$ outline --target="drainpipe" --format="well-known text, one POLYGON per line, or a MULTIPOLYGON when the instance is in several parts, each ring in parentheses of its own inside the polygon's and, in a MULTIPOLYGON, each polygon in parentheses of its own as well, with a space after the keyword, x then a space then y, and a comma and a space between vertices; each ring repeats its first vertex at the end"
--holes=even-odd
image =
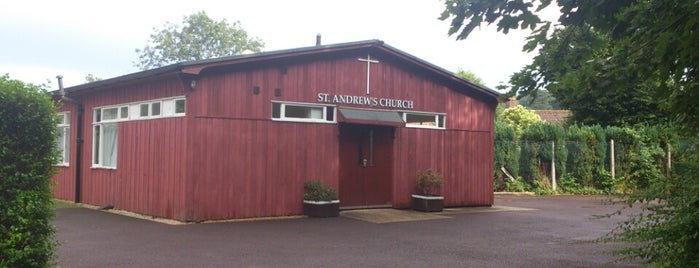
POLYGON ((77 122, 76 153, 75 166, 76 170, 75 175, 75 192, 74 203, 81 203, 81 177, 82 157, 83 127, 84 107, 82 103, 72 98, 65 96, 65 91, 63 87, 63 81, 62 83, 63 76, 59 75, 56 77, 58 81, 59 91, 62 101, 66 103, 71 103, 77 107, 77 122))

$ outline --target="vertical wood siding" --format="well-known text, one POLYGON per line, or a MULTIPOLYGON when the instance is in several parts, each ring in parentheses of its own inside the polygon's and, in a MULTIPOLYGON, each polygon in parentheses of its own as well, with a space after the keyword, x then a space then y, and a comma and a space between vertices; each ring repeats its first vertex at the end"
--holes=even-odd
POLYGON ((187 138, 186 134, 187 117, 118 122, 117 169, 92 168, 93 122, 93 108, 189 94, 178 79, 169 79, 160 82, 139 84, 135 86, 95 92, 81 98, 85 108, 82 180, 81 194, 83 203, 101 206, 113 204, 115 208, 149 215, 184 220, 186 215, 185 201, 185 161, 187 138))
POLYGON ((191 166, 196 168, 189 169, 187 176, 193 183, 192 220, 259 217, 266 216, 296 215, 302 212, 303 181, 321 179, 326 185, 337 188, 337 172, 338 167, 337 132, 336 124, 310 124, 280 123, 268 121, 225 119, 195 119, 190 126, 191 144, 188 157, 191 166))
MULTIPOLYGON (((356 59, 366 57, 366 51, 325 58, 258 64, 245 69, 235 68, 205 70, 197 79, 197 88, 189 91, 178 78, 165 78, 159 82, 142 82, 130 87, 95 92, 81 97, 85 105, 85 132, 82 198, 84 203, 99 205, 113 204, 116 208, 144 214, 189 221, 302 214, 303 181, 319 179, 329 186, 339 188, 339 124, 279 122, 271 120, 271 104, 272 100, 315 103, 318 93, 364 96, 366 88, 366 64, 356 59), (117 170, 91 168, 92 150, 92 108, 180 95, 187 95, 187 117, 123 122, 119 123, 117 170), (253 94, 253 87, 260 87, 259 95, 253 94), (281 89, 281 96, 274 96, 275 89, 281 89)), ((382 63, 371 65, 371 97, 414 100, 414 110, 447 114, 446 131, 397 127, 393 141, 392 203, 394 207, 408 207, 418 169, 434 168, 443 173, 446 179, 443 191, 448 206, 491 205, 493 200, 492 187, 493 132, 494 107, 480 99, 462 93, 434 80, 431 76, 390 58, 371 54, 382 63)), ((56 196, 70 200, 72 195, 70 167, 56 176, 56 196)))
MULTIPOLYGON (((333 124, 292 123, 271 121, 271 100, 316 103, 317 93, 360 95, 365 93, 366 81, 365 64, 356 60, 366 54, 357 54, 343 57, 318 60, 310 62, 294 62, 239 71, 235 70, 210 73, 199 81, 200 88, 192 94, 188 112, 194 119, 189 126, 188 173, 192 189, 190 202, 193 214, 191 220, 237 218, 301 214, 302 185, 304 180, 319 179, 336 189, 339 184, 339 153, 338 126, 333 124), (273 96, 276 88, 281 89, 282 97, 273 96), (255 86, 260 87, 260 95, 252 94, 255 86)), ((480 100, 457 92, 415 71, 400 67, 389 59, 380 59, 380 64, 372 66, 371 97, 414 100, 416 111, 447 113, 447 130, 398 128, 394 142, 393 207, 408 207, 415 180, 415 175, 419 169, 434 168, 445 174, 446 180, 443 190, 448 206, 481 205, 492 205, 492 137, 494 108, 480 100)))
POLYGON ((67 166, 56 166, 57 173, 52 178, 53 183, 52 188, 54 198, 69 201, 75 201, 75 188, 76 158, 77 154, 76 149, 76 140, 78 131, 77 128, 77 109, 75 105, 71 104, 63 104, 59 107, 58 112, 70 112, 70 135, 69 142, 70 140, 69 165, 67 166))

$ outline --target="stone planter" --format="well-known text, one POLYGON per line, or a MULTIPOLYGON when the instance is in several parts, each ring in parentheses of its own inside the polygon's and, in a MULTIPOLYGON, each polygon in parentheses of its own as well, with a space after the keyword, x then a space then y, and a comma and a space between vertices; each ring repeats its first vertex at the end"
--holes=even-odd
POLYGON ((339 216, 339 208, 340 202, 339 200, 325 201, 314 201, 304 200, 304 205, 303 207, 304 213, 310 217, 335 217, 339 216))
POLYGON ((439 212, 443 210, 444 204, 444 196, 426 196, 414 194, 412 196, 412 207, 414 210, 428 212, 439 212))

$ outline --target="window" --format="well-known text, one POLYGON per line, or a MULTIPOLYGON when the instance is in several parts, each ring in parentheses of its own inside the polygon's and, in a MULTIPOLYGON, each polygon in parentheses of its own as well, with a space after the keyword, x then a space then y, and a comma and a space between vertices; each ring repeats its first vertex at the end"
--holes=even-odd
POLYGON ((163 99, 155 101, 150 101, 141 103, 137 103, 131 104, 131 109, 138 111, 138 114, 133 116, 131 120, 149 119, 165 117, 177 117, 185 115, 186 105, 186 101, 182 96, 177 98, 163 99))
POLYGON ((144 104, 140 104, 140 111, 139 116, 142 117, 148 117, 149 113, 149 104, 145 103, 144 104))
POLYGON ((185 99, 181 99, 177 98, 179 99, 169 99, 163 100, 161 106, 160 106, 162 117, 184 116, 185 114, 185 99))
POLYGON ((94 110, 93 139, 93 153, 92 157, 93 161, 93 167, 116 168, 117 152, 117 146, 118 126, 116 122, 118 121, 117 115, 118 107, 108 107, 106 108, 98 108, 94 110))
POLYGON ((143 103, 139 104, 139 117, 143 118, 144 117, 160 117, 161 115, 161 102, 159 101, 157 102, 143 103))
POLYGON ((123 106, 121 107, 120 108, 120 119, 128 119, 129 117, 129 107, 127 106, 123 106))
POLYGON ((403 119, 406 123, 406 127, 424 128, 428 128, 445 129, 445 115, 441 114, 425 113, 414 113, 405 112, 403 115, 403 119))
POLYGON ((110 121, 117 120, 117 114, 118 108, 114 107, 116 108, 106 108, 102 109, 101 113, 101 117, 100 121, 110 121))
POLYGON ((336 121, 335 114, 335 106, 329 106, 295 103, 290 103, 272 102, 272 119, 282 121, 312 122, 327 123, 333 123, 336 121))
POLYGON ((150 115, 153 116, 160 116, 161 114, 161 103, 159 102, 153 102, 155 103, 151 103, 151 111, 150 115))
MULTIPOLYGON (((122 104, 112 106, 95 108, 93 115, 93 122, 92 166, 99 168, 116 168, 117 160, 118 123, 125 121, 151 119, 169 117, 180 117, 185 115, 186 104, 186 100, 184 96, 179 97, 151 100, 141 102, 122 104)), ((68 159, 69 113, 64 115, 65 128, 63 133, 64 141, 59 140, 58 146, 63 146, 65 155, 62 159, 64 159, 65 163, 58 163, 67 165, 68 159)), ((64 125, 59 125, 59 129, 64 125)))
POLYGON ((175 113, 176 115, 180 115, 185 113, 185 99, 176 99, 175 101, 174 99, 175 105, 175 113))
POLYGON ((70 113, 67 112, 63 113, 59 113, 59 122, 57 126, 57 130, 58 134, 56 143, 58 151, 60 152, 56 163, 58 165, 65 166, 69 166, 69 162, 70 150, 69 152, 70 144, 70 113))

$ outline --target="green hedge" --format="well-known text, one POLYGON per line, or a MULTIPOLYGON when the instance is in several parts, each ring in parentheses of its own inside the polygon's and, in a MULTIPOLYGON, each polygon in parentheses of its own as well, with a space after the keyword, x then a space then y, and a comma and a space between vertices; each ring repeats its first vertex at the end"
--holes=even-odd
MULTIPOLYGON (((532 185, 537 184, 542 184, 546 186, 550 186, 549 178, 552 155, 552 142, 558 145, 564 144, 565 138, 565 131, 561 125, 544 122, 537 122, 524 129, 521 139, 520 173, 524 180, 532 185)), ((555 146, 556 178, 565 173, 565 164, 567 157, 567 151, 565 146, 555 146)))
POLYGON ((8 75, 0 76, 0 267, 47 267, 52 259, 55 245, 53 238, 54 230, 49 221, 53 216, 50 180, 54 170, 52 166, 56 158, 56 111, 50 97, 38 87, 15 80, 11 80, 8 75))
POLYGON ((594 176, 595 175, 593 171, 596 165, 597 156, 595 153, 595 149, 597 145, 596 135, 590 127, 574 125, 568 128, 566 146, 569 154, 566 163, 567 169, 578 184, 587 187, 593 186, 594 176))
POLYGON ((519 176, 519 163, 520 149, 514 129, 507 124, 496 120, 495 125, 495 148, 494 171, 495 177, 494 186, 494 190, 498 191, 503 190, 506 186, 506 176, 501 169, 501 167, 505 167, 511 175, 515 178, 519 176))
MULTIPOLYGON (((680 151, 677 135, 671 125, 665 125, 626 127, 612 127, 573 125, 565 129, 560 125, 543 122, 536 123, 524 128, 520 140, 513 136, 512 129, 505 123, 495 122, 495 169, 494 186, 495 190, 502 190, 506 185, 500 167, 505 166, 514 177, 518 176, 534 190, 541 189, 550 189, 551 142, 555 140, 556 175, 563 191, 579 193, 612 192, 624 192, 648 186, 652 181, 664 178, 669 172, 667 165, 667 150, 680 151), (615 141, 615 177, 612 178, 610 162, 611 156, 610 139, 615 141), (511 163, 519 159, 519 165, 511 163)), ((679 157, 673 154, 673 159, 679 157)))

